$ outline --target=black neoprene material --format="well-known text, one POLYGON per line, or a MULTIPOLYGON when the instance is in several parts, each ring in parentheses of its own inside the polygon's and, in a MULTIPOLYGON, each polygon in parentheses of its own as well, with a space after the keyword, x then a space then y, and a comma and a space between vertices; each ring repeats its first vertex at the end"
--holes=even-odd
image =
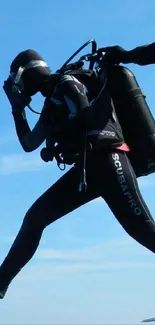
POLYGON ((122 63, 135 63, 141 65, 147 65, 155 63, 155 42, 148 45, 146 45, 140 46, 135 48, 130 51, 125 51, 122 57, 122 63))
POLYGON ((43 231, 47 226, 63 216, 74 210, 93 199, 101 196, 106 202, 120 224, 129 235, 146 248, 155 253, 155 223, 145 203, 139 190, 138 184, 132 168, 125 153, 114 150, 108 153, 103 151, 91 152, 87 158, 86 172, 87 178, 88 189, 86 193, 78 191, 80 171, 78 167, 74 167, 63 176, 43 194, 38 198, 27 212, 24 219, 20 230, 8 254, 0 268, 0 290, 7 286, 10 282, 28 262, 35 253, 40 241, 43 231))

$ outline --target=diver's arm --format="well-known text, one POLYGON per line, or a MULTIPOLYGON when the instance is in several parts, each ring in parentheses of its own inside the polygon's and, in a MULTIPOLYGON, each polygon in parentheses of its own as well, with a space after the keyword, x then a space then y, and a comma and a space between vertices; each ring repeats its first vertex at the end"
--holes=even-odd
POLYGON ((22 112, 18 111, 14 111, 12 112, 15 124, 16 132, 20 143, 24 151, 29 152, 31 152, 38 148, 44 141, 46 137, 45 134, 45 129, 43 124, 42 124, 40 118, 32 130, 30 128, 26 118, 25 111, 23 110, 22 112))
POLYGON ((155 62, 155 42, 147 45, 143 45, 135 48, 131 50, 126 50, 118 45, 114 46, 105 47, 98 50, 101 51, 106 52, 105 57, 105 61, 106 59, 108 63, 112 63, 116 64, 121 63, 134 63, 140 65, 145 65, 154 64, 155 62))
POLYGON ((16 131, 19 141, 22 147, 26 152, 30 152, 36 149, 42 144, 45 139, 45 130, 44 123, 41 122, 41 116, 40 118, 35 126, 31 132, 31 130, 27 121, 25 111, 25 107, 30 103, 31 99, 32 98, 28 97, 25 93, 19 93, 18 89, 15 86, 12 79, 9 77, 4 83, 3 88, 11 105, 13 117, 14 119, 16 131))
POLYGON ((140 46, 133 49, 129 51, 126 51, 126 53, 122 62, 123 63, 135 63, 139 65, 145 65, 154 64, 155 62, 155 41, 154 43, 147 45, 140 46))

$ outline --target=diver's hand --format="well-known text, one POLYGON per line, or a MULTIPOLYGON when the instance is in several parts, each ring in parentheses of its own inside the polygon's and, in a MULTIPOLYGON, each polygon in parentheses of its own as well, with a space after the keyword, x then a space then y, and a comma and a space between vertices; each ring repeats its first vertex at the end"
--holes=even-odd
POLYGON ((14 84, 11 78, 8 78, 4 83, 3 88, 12 107, 12 111, 15 112, 23 111, 25 107, 26 106, 30 103, 31 99, 29 96, 25 95, 25 93, 23 92, 20 93, 17 88, 14 84))
POLYGON ((104 62, 110 63, 113 64, 126 63, 126 58, 128 51, 127 51, 123 48, 117 45, 115 46, 111 46, 102 48, 98 50, 98 54, 101 50, 101 52, 106 52, 106 54, 104 56, 104 62))

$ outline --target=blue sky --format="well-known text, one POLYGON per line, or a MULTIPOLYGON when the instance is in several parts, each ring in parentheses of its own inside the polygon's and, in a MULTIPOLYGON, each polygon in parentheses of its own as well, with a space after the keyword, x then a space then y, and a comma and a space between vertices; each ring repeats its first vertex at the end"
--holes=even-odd
MULTIPOLYGON (((155 256, 128 236, 120 226, 103 200, 97 199, 68 215, 47 228, 44 233, 39 247, 34 257, 14 280, 4 300, 0 301, 0 324, 138 324, 143 318, 155 317, 155 304, 154 300, 155 284, 154 278, 155 270, 155 256)), ((48 0, 35 2, 28 0, 26 2, 5 0, 0 3, 0 41, 1 45, 0 60, 0 91, 1 107, 0 130, 0 172, 1 184, 0 188, 1 206, 0 229, 0 262, 5 257, 20 226, 25 213, 30 206, 36 199, 41 194, 62 175, 55 163, 44 164, 40 158, 40 149, 30 154, 23 152, 17 139, 10 107, 2 88, 3 82, 7 78, 10 64, 16 54, 25 49, 32 48, 41 53, 52 69, 55 72, 75 50, 89 39, 94 38, 97 42, 99 47, 118 44, 128 49, 155 41, 155 4, 154 0, 110 0, 106 1, 98 0, 80 1, 70 0, 48 0)), ((141 67, 133 64, 129 65, 147 96, 147 101, 155 117, 155 101, 154 97, 155 77, 155 66, 141 67)), ((154 197, 155 185, 155 174, 139 179, 140 188, 153 216, 155 217, 154 197)), ((40 109, 44 100, 40 95, 33 99, 33 107, 40 109)), ((27 116, 32 127, 37 120, 38 116, 28 111, 27 116)))

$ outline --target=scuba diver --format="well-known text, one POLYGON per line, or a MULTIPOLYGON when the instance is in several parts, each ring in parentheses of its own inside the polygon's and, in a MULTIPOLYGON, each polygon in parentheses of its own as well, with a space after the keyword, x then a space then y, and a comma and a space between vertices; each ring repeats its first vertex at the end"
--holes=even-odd
POLYGON ((147 65, 155 63, 155 42, 153 42, 153 43, 145 45, 139 46, 131 50, 126 50, 123 48, 117 45, 116 46, 112 46, 101 48, 103 49, 101 50, 106 52, 106 58, 108 62, 116 64, 123 63, 134 63, 140 65, 147 65))
POLYGON ((29 49, 18 54, 10 66, 10 74, 3 87, 11 105, 17 136, 24 151, 30 152, 36 149, 46 141, 46 148, 41 149, 41 157, 46 161, 56 160, 59 167, 63 163, 70 166, 69 170, 44 193, 37 199, 26 213, 19 231, 6 257, 0 267, 0 298, 3 299, 12 280, 29 261, 36 252, 44 229, 53 222, 99 196, 103 198, 122 227, 132 238, 151 251, 155 253, 155 223, 147 206, 140 192, 136 176, 127 154, 130 152, 130 148, 126 142, 110 95, 106 85, 98 98, 98 90, 102 89, 102 85, 95 72, 90 70, 63 74, 59 73, 51 73, 45 60, 36 51, 29 49), (45 98, 44 105, 37 123, 31 131, 27 120, 25 107, 29 105, 31 99, 39 91, 45 98))

